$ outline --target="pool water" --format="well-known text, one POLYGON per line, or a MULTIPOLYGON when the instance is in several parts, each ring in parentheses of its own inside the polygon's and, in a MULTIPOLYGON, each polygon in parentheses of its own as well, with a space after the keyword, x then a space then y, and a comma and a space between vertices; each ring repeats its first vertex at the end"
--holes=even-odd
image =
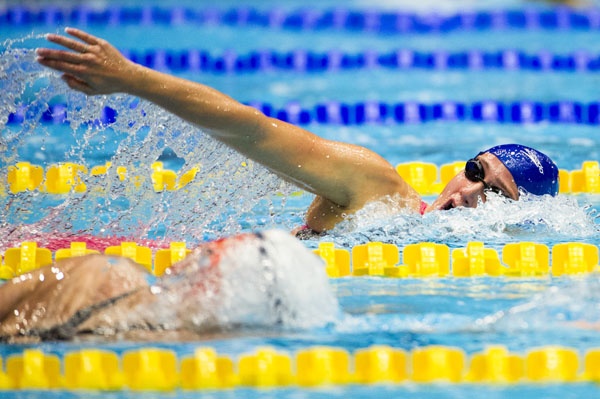
MULTIPOLYGON (((6 181, 7 167, 23 160, 46 168, 66 160, 91 167, 109 162, 126 167, 138 182, 120 181, 114 173, 104 177, 85 177, 89 191, 59 195, 35 191, 1 196, 0 246, 3 251, 29 238, 43 245, 48 235, 63 236, 89 234, 100 237, 115 237, 162 246, 173 241, 186 241, 189 247, 220 236, 274 227, 288 230, 302 224, 304 211, 313 198, 208 138, 193 127, 147 103, 122 95, 89 98, 67 90, 56 75, 35 64, 32 49, 43 45, 42 33, 61 31, 63 23, 10 23, 0 18, 0 36, 5 38, 0 56, 0 85, 4 94, 0 100, 0 176, 6 181), (199 165, 198 184, 190 184, 185 190, 153 192, 149 166, 158 159, 180 175, 199 165), (49 106, 66 106, 70 123, 39 121, 49 106), (105 107, 116 110, 118 117, 102 124, 105 107), (8 121, 10 113, 24 112, 24 122, 8 121)), ((583 326, 600 322, 600 280, 597 273, 585 277, 388 279, 369 276, 329 280, 341 310, 335 322, 316 328, 298 330, 267 325, 259 329, 242 330, 237 338, 214 338, 200 344, 233 357, 266 345, 290 353, 317 345, 340 347, 350 352, 376 344, 411 350, 431 345, 453 346, 473 355, 491 345, 503 345, 520 355, 540 346, 563 345, 583 352, 600 346, 600 332, 583 326)), ((464 66, 453 68, 415 67, 400 68, 370 67, 310 71, 279 68, 250 71, 201 71, 184 68, 170 72, 214 87, 243 102, 290 110, 290 104, 311 110, 317 104, 427 104, 449 102, 470 106, 477 102, 554 104, 595 104, 600 74, 594 67, 582 70, 495 67, 475 68, 464 66)), ((383 33, 361 29, 302 29, 233 23, 218 19, 208 23, 91 23, 81 27, 110 41, 125 53, 203 50, 215 57, 263 51, 359 54, 368 50, 382 55, 402 49, 425 53, 495 52, 514 51, 561 56, 584 53, 594 57, 599 52, 598 29, 537 27, 383 33)), ((371 241, 391 242, 400 248, 417 242, 435 242, 462 249, 469 241, 480 241, 499 252, 508 243, 531 241, 551 246, 565 242, 600 243, 599 196, 591 194, 565 195, 555 198, 531 199, 514 203, 493 198, 475 209, 457 209, 420 216, 407 214, 378 202, 339 225, 329 235, 304 242, 311 250, 326 240, 346 249, 371 241)), ((520 123, 514 120, 484 121, 469 116, 461 120, 417 120, 400 122, 392 118, 369 123, 318 122, 314 117, 305 127, 323 137, 362 145, 377 152, 393 164, 420 160, 438 165, 468 158, 493 145, 512 141, 535 147, 550 155, 562 170, 580 169, 583 161, 599 161, 598 121, 558 121, 546 118, 536 123, 520 123)), ((213 397, 367 397, 399 395, 430 398, 481 395, 496 397, 594 397, 599 388, 591 383, 503 386, 412 384, 374 386, 343 386, 304 390, 298 389, 211 391, 213 397)), ((399 10, 431 18, 459 13, 536 10, 541 12, 557 10, 544 3, 503 0, 491 2, 452 1, 436 9, 438 2, 374 1, 346 1, 342 7, 363 12, 399 10)), ((255 9, 264 14, 275 9, 284 12, 340 10, 338 1, 271 2, 225 2, 215 7, 185 1, 176 4, 199 10, 255 9)), ((121 352, 146 345, 133 342, 87 344, 67 342, 37 344, 44 352, 60 354, 90 346, 121 352)), ((128 393, 9 392, 7 397, 126 397, 128 393)), ((174 350, 180 357, 190 354, 200 343, 159 342, 155 345, 174 350)), ((92 3, 92 9, 141 6, 137 1, 92 3)), ((0 356, 23 352, 24 346, 1 345, 0 356)), ((193 393, 177 392, 168 397, 192 397, 193 393)), ((176 6, 157 2, 164 10, 176 6)))

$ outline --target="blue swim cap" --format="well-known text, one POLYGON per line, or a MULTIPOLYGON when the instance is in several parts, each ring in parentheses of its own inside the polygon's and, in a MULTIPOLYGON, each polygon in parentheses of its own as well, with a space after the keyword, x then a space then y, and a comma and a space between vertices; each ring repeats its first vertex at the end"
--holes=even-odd
POLYGON ((497 157, 507 168, 511 173, 516 184, 519 189, 523 189, 532 194, 537 195, 549 194, 553 196, 557 195, 559 186, 558 172, 558 168, 554 162, 546 155, 532 148, 517 144, 502 144, 481 152, 482 153, 489 152, 497 157))

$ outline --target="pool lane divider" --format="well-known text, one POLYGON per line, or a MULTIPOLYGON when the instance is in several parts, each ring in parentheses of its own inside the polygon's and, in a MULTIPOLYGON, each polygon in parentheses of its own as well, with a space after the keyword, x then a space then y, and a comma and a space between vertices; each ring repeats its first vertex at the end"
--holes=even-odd
POLYGON ((419 69, 431 71, 490 70, 544 72, 600 72, 600 56, 584 51, 580 51, 567 54, 554 54, 547 51, 533 53, 512 49, 493 51, 474 50, 453 52, 444 50, 438 51, 417 51, 409 49, 401 49, 385 52, 370 50, 359 53, 346 53, 336 50, 325 52, 318 52, 302 49, 286 52, 263 50, 240 54, 230 50, 220 55, 212 55, 208 52, 194 49, 186 50, 151 49, 145 51, 121 50, 126 57, 139 64, 155 69, 174 73, 195 72, 225 74, 240 74, 254 72, 276 72, 289 71, 307 73, 376 69, 397 70, 419 69))
POLYGON ((499 386, 518 384, 579 383, 600 382, 600 348, 589 348, 582 357, 577 349, 561 346, 547 346, 532 348, 523 354, 511 352, 504 346, 494 345, 469 356, 460 348, 445 346, 428 346, 415 348, 409 352, 402 349, 384 345, 375 345, 350 352, 342 347, 314 346, 301 349, 292 354, 269 347, 258 347, 255 351, 234 357, 219 354, 211 347, 197 347, 192 354, 179 356, 172 350, 150 347, 126 351, 121 354, 108 350, 92 348, 69 352, 60 357, 37 349, 27 349, 6 359, 4 371, 0 366, 0 390, 44 390, 147 391, 210 390, 244 388, 290 388, 309 389, 314 387, 367 384, 424 384, 439 383, 462 384, 492 384, 499 386))
MULTIPOLYGON (((18 162, 14 165, 7 166, 6 175, 6 181, 0 181, 0 196, 7 193, 14 194, 27 191, 37 191, 57 195, 73 193, 84 193, 90 190, 101 189, 101 185, 107 175, 114 173, 115 181, 132 183, 135 189, 140 189, 148 178, 155 192, 172 191, 183 189, 194 180, 201 167, 195 165, 179 175, 174 171, 165 169, 162 162, 158 161, 151 164, 146 174, 133 174, 133 170, 122 166, 113 167, 110 161, 103 165, 99 165, 89 168, 84 165, 70 162, 66 162, 49 165, 45 171, 42 166, 31 164, 27 162, 18 162), (93 187, 97 183, 99 187, 93 187)), ((244 161, 240 166, 244 167, 247 165, 244 161)))
POLYGON ((320 242, 317 249, 312 251, 323 259, 328 277, 335 278, 357 276, 404 278, 493 277, 519 277, 528 278, 582 275, 599 272, 599 249, 595 244, 572 242, 555 244, 552 249, 550 258, 550 249, 547 245, 533 242, 523 242, 504 244, 500 255, 494 248, 486 248, 483 242, 468 242, 465 248, 450 249, 447 245, 430 242, 423 242, 405 245, 401 250, 394 244, 379 242, 371 242, 355 245, 350 251, 343 248, 336 248, 333 242, 320 242), (400 262, 400 252, 402 252, 402 262, 400 262))
MULTIPOLYGON (((28 162, 18 162, 14 165, 8 165, 6 172, 6 180, 0 180, 0 196, 36 191, 54 195, 81 194, 90 191, 103 191, 102 187, 111 183, 132 184, 134 189, 141 190, 146 181, 156 193, 186 189, 191 184, 203 184, 196 181, 196 176, 200 170, 200 166, 195 166, 179 174, 172 170, 165 168, 162 162, 153 162, 146 171, 130 170, 123 166, 113 167, 111 162, 89 168, 85 165, 68 162, 49 165, 45 168, 28 162), (114 177, 114 181, 107 180, 108 176, 114 177)), ((456 175, 464 170, 465 161, 457 161, 439 166, 428 162, 413 161, 396 165, 396 171, 420 194, 426 196, 439 194, 443 189, 456 175)), ((600 194, 600 163, 596 161, 583 161, 581 169, 571 170, 559 169, 559 192, 566 194, 600 194)), ((240 167, 246 167, 247 163, 243 162, 240 167)))
MULTIPOLYGON (((6 249, 3 256, 0 255, 0 280, 7 280, 36 270, 62 260, 70 258, 103 253, 107 255, 127 258, 146 268, 148 272, 156 276, 162 276, 169 267, 187 257, 191 252, 184 242, 171 242, 167 245, 163 245, 153 248, 131 241, 118 241, 113 239, 103 240, 97 240, 92 237, 82 237, 86 241, 68 241, 64 238, 60 238, 57 243, 62 247, 52 251, 47 248, 39 247, 36 241, 24 241, 19 246, 6 249)), ((49 241, 54 245, 51 237, 49 241)))
POLYGON ((543 8, 528 7, 519 9, 469 10, 445 14, 433 12, 423 13, 352 9, 341 7, 329 9, 304 8, 297 10, 286 10, 279 7, 267 10, 249 7, 224 8, 210 7, 198 8, 186 7, 134 6, 85 6, 61 7, 53 5, 32 7, 15 5, 0 9, 0 25, 15 27, 43 26, 50 27, 69 25, 82 26, 141 26, 145 27, 194 25, 199 26, 225 26, 243 28, 253 27, 277 30, 286 30, 300 33, 328 31, 385 35, 428 34, 445 34, 455 32, 470 32, 519 30, 524 31, 595 31, 600 29, 600 10, 596 8, 571 8, 565 7, 543 8))
MULTIPOLYGON (((599 272, 599 250, 597 245, 579 242, 558 243, 552 246, 552 250, 545 244, 530 242, 505 243, 500 254, 495 249, 486 247, 483 242, 468 242, 465 248, 450 249, 446 244, 423 242, 406 245, 401 249, 394 244, 374 241, 356 245, 349 250, 335 247, 334 242, 320 242, 313 252, 323 260, 326 273, 331 278, 368 276, 373 277, 406 278, 512 277, 529 278, 585 275, 599 272)), ((62 242, 62 247, 53 251, 39 247, 36 241, 24 241, 19 246, 6 249, 0 259, 0 279, 7 280, 36 270, 67 258, 101 253, 100 248, 107 255, 126 257, 143 266, 153 275, 160 276, 172 265, 182 260, 191 253, 185 242, 171 242, 168 247, 154 249, 131 241, 124 241, 100 247, 94 245, 94 240, 78 241, 62 242)))
MULTIPOLYGON (((537 101, 517 101, 507 102, 490 100, 470 102, 450 101, 424 103, 411 101, 392 103, 370 101, 351 103, 332 101, 318 103, 306 108, 297 102, 290 102, 281 107, 262 102, 248 102, 247 104, 272 117, 298 125, 338 125, 355 126, 369 124, 417 124, 431 122, 466 122, 481 123, 532 124, 542 123, 557 124, 592 125, 600 125, 600 102, 596 101, 586 103, 574 101, 541 102, 537 101)), ((69 106, 60 103, 51 105, 41 115, 39 121, 45 124, 69 124, 69 106)), ((118 116, 118 110, 105 106, 98 118, 83 123, 101 126, 109 126, 115 122, 118 116)), ((26 117, 28 105, 21 105, 16 111, 8 114, 7 125, 20 125, 29 120, 26 117)))

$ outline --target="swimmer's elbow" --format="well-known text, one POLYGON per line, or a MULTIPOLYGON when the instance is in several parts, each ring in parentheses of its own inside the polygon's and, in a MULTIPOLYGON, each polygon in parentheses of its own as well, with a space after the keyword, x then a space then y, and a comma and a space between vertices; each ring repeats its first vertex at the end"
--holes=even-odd
POLYGON ((260 141, 264 136, 264 130, 263 126, 269 118, 254 108, 242 104, 238 104, 230 109, 225 118, 217 123, 207 123, 204 127, 207 133, 213 137, 230 145, 237 143, 251 143, 258 145, 260 141))

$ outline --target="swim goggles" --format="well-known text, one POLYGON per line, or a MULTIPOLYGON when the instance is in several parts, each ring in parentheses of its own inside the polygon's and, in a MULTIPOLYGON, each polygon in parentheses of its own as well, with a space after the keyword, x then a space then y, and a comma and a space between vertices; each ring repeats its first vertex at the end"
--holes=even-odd
POLYGON ((484 187, 484 192, 493 192, 503 196, 508 197, 502 190, 497 187, 489 185, 485 180, 485 175, 483 167, 480 161, 476 158, 472 158, 466 162, 465 169, 465 175, 467 179, 473 182, 481 182, 484 187))

